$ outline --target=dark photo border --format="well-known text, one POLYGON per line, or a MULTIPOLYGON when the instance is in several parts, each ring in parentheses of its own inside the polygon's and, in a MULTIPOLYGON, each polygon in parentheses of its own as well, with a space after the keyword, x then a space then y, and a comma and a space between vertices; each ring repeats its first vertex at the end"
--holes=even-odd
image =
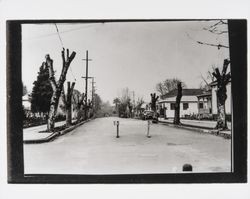
POLYGON ((24 174, 23 140, 22 111, 22 72, 21 68, 22 58, 22 39, 21 24, 28 24, 57 23, 101 23, 124 22, 169 21, 192 21, 217 20, 215 19, 193 19, 171 20, 161 19, 147 20, 143 19, 128 20, 95 19, 91 20, 10 20, 6 21, 6 34, 7 44, 6 53, 7 65, 6 69, 7 75, 7 145, 8 171, 8 183, 63 183, 67 184, 78 183, 243 183, 247 182, 247 20, 241 19, 232 19, 228 20, 229 37, 232 80, 232 100, 233 104, 232 119, 233 123, 232 136, 232 143, 233 157, 232 161, 233 169, 232 173, 225 172, 207 173, 191 173, 169 174, 164 173, 160 174, 139 174, 95 175, 39 174, 24 174))

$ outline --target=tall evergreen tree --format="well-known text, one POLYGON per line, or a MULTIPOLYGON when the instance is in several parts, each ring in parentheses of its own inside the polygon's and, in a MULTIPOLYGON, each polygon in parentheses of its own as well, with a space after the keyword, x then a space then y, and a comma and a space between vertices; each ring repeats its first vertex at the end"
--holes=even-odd
POLYGON ((44 64, 42 64, 39 70, 38 74, 37 79, 33 84, 34 85, 32 90, 31 99, 31 111, 34 113, 41 113, 48 114, 50 107, 50 102, 52 95, 53 91, 51 85, 49 81, 49 74, 48 67, 44 64))

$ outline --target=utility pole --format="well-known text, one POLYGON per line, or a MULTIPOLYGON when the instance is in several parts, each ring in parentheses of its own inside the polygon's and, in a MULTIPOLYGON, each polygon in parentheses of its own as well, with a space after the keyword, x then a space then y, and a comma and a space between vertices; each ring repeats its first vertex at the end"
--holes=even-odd
MULTIPOLYGON (((92 83, 93 84, 93 81, 94 77, 83 77, 82 75, 83 80, 84 78, 86 82, 86 78, 87 80, 92 79, 92 83)), ((92 94, 92 103, 93 101, 93 92, 91 90, 92 94)), ((86 103, 87 98, 86 100, 86 97, 84 101, 86 103)), ((92 84, 92 86, 93 89, 93 85, 92 84)), ((88 104, 88 100, 87 102, 88 104)), ((94 83, 95 83, 95 82, 94 81, 94 83)), ((85 96, 86 96, 86 95, 85 94, 85 96)), ((86 112, 86 114, 87 114, 87 113, 86 112)), ((87 105, 87 104, 86 104, 86 105, 87 105)))
POLYGON ((133 92, 133 117, 135 117, 135 91, 131 91, 133 92))
POLYGON ((94 76, 92 79, 92 105, 94 110, 94 94, 95 90, 94 85, 96 82, 94 82, 94 76))
POLYGON ((84 113, 85 111, 85 119, 87 119, 87 111, 88 107, 87 109, 88 98, 87 100, 88 94, 88 61, 92 61, 92 59, 89 59, 88 56, 88 49, 86 52, 86 59, 81 59, 85 61, 86 61, 86 70, 85 85, 85 105, 86 107, 84 113))

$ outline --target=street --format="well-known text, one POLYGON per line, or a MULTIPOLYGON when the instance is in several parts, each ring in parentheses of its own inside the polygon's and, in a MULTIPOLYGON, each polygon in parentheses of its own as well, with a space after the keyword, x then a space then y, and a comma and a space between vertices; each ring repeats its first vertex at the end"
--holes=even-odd
POLYGON ((151 138, 146 138, 147 130, 147 121, 109 117, 95 119, 58 138, 51 142, 39 144, 24 144, 24 160, 25 174, 122 174, 159 173, 177 173, 182 172, 182 166, 186 163, 193 165, 193 172, 231 172, 231 140, 208 134, 202 134, 187 130, 170 127, 162 124, 151 124, 150 131, 151 138), (116 127, 112 122, 117 120, 120 120, 120 138, 116 138, 116 127))

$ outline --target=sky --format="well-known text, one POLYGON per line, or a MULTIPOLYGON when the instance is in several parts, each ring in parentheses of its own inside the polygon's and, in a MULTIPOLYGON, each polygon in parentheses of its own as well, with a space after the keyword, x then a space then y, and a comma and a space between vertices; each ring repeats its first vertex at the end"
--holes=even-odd
MULTIPOLYGON (((217 35, 203 29, 216 23, 216 21, 191 21, 173 22, 124 22, 102 23, 89 24, 89 23, 63 23, 54 24, 50 23, 44 24, 28 24, 22 25, 22 80, 30 92, 32 91, 33 83, 36 79, 39 68, 45 59, 45 55, 49 54, 54 61, 54 68, 56 71, 56 77, 58 80, 62 66, 61 51, 63 47, 76 52, 76 58, 71 62, 71 67, 68 71, 66 81, 76 81, 75 89, 84 92, 85 84, 81 77, 85 76, 86 62, 82 59, 86 58, 86 51, 88 50, 89 58, 93 60, 89 62, 89 76, 95 77, 96 92, 99 94, 103 101, 108 101, 112 104, 114 98, 118 96, 122 89, 127 87, 135 93, 135 100, 139 97, 143 97, 144 101, 150 101, 150 93, 156 92, 156 84, 168 78, 180 78, 187 86, 187 88, 198 88, 202 80, 201 75, 207 77, 207 71, 212 69, 212 65, 221 68, 224 59, 229 58, 229 51, 226 47, 219 50, 215 47, 204 45, 200 45, 195 41, 200 41, 208 43, 228 45, 228 34, 217 35), (59 35, 57 32, 56 25, 58 29, 59 35)), ((89 90, 91 90, 91 80, 89 83, 89 90)))

